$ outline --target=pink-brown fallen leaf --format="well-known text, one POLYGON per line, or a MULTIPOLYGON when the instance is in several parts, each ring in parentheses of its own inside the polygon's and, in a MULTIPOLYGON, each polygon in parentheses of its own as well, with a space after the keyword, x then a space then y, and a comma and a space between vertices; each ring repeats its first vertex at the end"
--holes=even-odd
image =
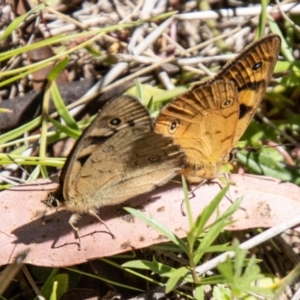
MULTIPOLYGON (((15 255, 26 249, 31 249, 25 261, 31 264, 43 266, 60 267, 73 265, 97 258, 121 253, 132 249, 136 249, 166 241, 161 234, 139 220, 129 217, 120 206, 100 208, 100 216, 117 238, 112 239, 111 235, 106 232, 105 227, 92 217, 83 215, 77 224, 82 238, 82 250, 78 250, 77 241, 68 222, 71 213, 64 210, 55 211, 48 209, 44 219, 45 206, 41 201, 46 199, 48 192, 56 186, 45 181, 39 181, 39 185, 35 183, 19 186, 0 194, 1 223, 0 232, 0 265, 6 264, 12 261, 15 255)), ((231 180, 235 183, 221 202, 220 210, 224 211, 231 203, 228 199, 233 201, 239 197, 243 196, 242 208, 238 209, 234 216, 236 222, 227 229, 234 230, 259 227, 271 227, 295 216, 300 214, 300 188, 290 183, 285 183, 273 178, 243 175, 232 175, 231 180)), ((153 192, 128 201, 124 206, 136 207, 165 225, 180 237, 184 237, 189 228, 187 218, 182 215, 180 208, 183 196, 181 185, 173 182, 153 192)), ((203 209, 216 195, 220 190, 219 184, 211 183, 200 186, 191 196, 191 207, 195 218, 203 209)))

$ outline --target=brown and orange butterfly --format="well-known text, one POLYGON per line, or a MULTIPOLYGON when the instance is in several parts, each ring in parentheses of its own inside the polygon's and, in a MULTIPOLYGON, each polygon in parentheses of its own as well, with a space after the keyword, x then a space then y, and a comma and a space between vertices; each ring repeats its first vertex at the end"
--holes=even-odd
POLYGON ((156 120, 155 131, 169 137, 173 137, 175 143, 179 145, 186 155, 187 161, 185 168, 180 172, 191 182, 199 182, 205 179, 210 179, 215 177, 220 167, 228 161, 230 152, 246 130, 262 100, 267 87, 271 79, 280 49, 281 41, 278 35, 272 34, 258 40, 247 47, 233 60, 225 65, 223 69, 212 78, 202 83, 196 84, 187 92, 177 97, 164 107, 156 120))

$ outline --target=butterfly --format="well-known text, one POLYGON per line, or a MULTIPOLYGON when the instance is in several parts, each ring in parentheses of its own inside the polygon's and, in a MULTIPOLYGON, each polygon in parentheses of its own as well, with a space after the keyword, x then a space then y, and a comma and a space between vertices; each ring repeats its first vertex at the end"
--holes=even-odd
POLYGON ((262 38, 246 47, 236 58, 225 65, 222 70, 209 80, 196 84, 188 91, 178 96, 163 108, 156 120, 155 131, 174 139, 174 143, 179 145, 184 152, 187 160, 185 168, 180 172, 191 182, 200 182, 204 179, 214 178, 222 165, 228 162, 231 150, 241 137, 247 128, 260 104, 272 76, 280 49, 281 41, 278 35, 272 34, 262 38))
POLYGON ((72 212, 69 222, 79 238, 79 246, 81 242, 76 223, 81 213, 85 213, 95 216, 100 222, 104 223, 97 214, 97 210, 101 207, 109 205, 116 205, 136 196, 150 191, 172 179, 185 164, 185 157, 179 147, 173 143, 173 139, 154 132, 152 120, 146 108, 133 96, 123 95, 108 102, 76 143, 61 172, 59 188, 53 193, 51 193, 46 201, 47 206, 62 207, 72 212))

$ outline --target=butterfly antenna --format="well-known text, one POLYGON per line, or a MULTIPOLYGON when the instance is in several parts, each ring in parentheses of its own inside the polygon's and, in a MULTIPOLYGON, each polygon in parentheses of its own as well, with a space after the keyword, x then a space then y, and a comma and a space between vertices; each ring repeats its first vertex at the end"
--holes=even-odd
POLYGON ((28 173, 28 171, 21 166, 15 159, 8 154, 5 155, 16 165, 31 179, 35 179, 28 173))
POLYGON ((260 112, 257 111, 256 114, 264 123, 268 125, 272 128, 278 131, 281 135, 282 136, 290 142, 296 144, 297 144, 297 141, 290 136, 286 133, 278 128, 279 127, 274 124, 276 123, 274 123, 266 117, 260 112))
MULTIPOLYGON (((266 148, 279 148, 283 146, 299 146, 300 144, 298 143, 293 143, 277 144, 271 141, 269 145, 254 146, 238 147, 232 149, 230 153, 230 157, 229 162, 233 161, 233 160, 238 152, 242 150, 248 150, 249 152, 258 150, 266 148)), ((285 158, 290 164, 294 165, 294 164, 291 158, 286 156, 289 156, 285 150, 280 151, 279 149, 279 151, 285 158)))

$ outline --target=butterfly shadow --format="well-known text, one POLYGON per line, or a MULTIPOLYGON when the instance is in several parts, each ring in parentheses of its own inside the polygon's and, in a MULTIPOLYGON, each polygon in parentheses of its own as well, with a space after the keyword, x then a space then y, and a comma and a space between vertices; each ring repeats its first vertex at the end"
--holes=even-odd
MULTIPOLYGON (((15 244, 22 244, 26 245, 35 244, 42 244, 53 240, 51 248, 60 248, 69 245, 78 245, 78 239, 76 239, 74 232, 68 221, 73 213, 62 209, 58 210, 47 208, 43 202, 39 201, 32 210, 35 215, 33 219, 25 224, 18 227, 10 232, 17 238, 12 242, 15 244)), ((179 184, 170 182, 167 184, 149 193, 143 194, 128 200, 121 205, 107 206, 103 207, 98 210, 98 214, 115 236, 114 228, 117 227, 117 223, 120 222, 133 223, 135 219, 122 208, 127 206, 142 210, 143 211, 147 211, 147 205, 157 201, 162 197, 163 193, 176 187, 178 188, 179 184)), ((93 216, 86 214, 82 214, 80 219, 76 222, 82 242, 89 237, 93 237, 94 235, 103 234, 111 236, 111 233, 93 216)), ((23 191, 29 191, 27 189, 23 191)))

